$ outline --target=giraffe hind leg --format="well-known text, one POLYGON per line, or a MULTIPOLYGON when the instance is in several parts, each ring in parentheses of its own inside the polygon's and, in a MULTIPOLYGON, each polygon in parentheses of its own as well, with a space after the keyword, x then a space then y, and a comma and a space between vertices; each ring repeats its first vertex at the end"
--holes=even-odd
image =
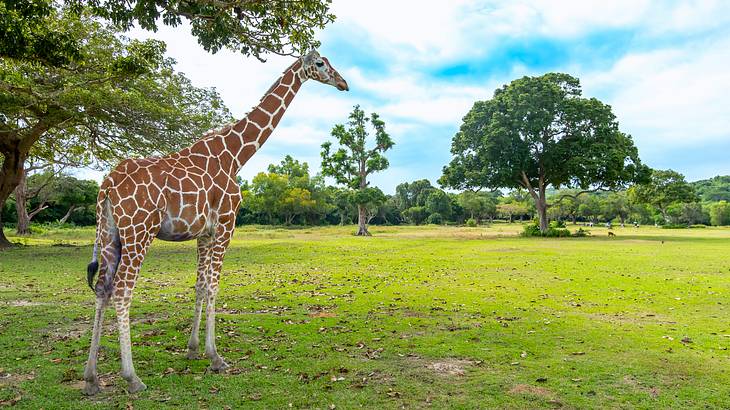
POLYGON ((96 293, 96 304, 89 357, 85 367, 84 374, 85 385, 83 390, 86 395, 93 395, 99 392, 100 388, 97 373, 97 361, 101 335, 103 327, 104 312, 108 304, 112 291, 111 283, 118 266, 121 254, 121 246, 118 231, 114 225, 110 213, 103 208, 108 206, 108 199, 101 204, 100 211, 97 240, 94 246, 94 254, 87 270, 89 284, 96 293), (99 267, 101 271, 95 287, 92 286, 94 276, 99 267), (101 248, 101 254, 98 253, 101 248))

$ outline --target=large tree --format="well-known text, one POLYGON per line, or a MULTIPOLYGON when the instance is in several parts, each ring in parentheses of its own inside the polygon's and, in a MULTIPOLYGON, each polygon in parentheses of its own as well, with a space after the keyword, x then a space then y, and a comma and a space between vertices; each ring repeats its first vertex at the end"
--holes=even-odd
POLYGON ((333 177, 338 183, 358 192, 353 197, 358 207, 358 236, 369 236, 367 225, 368 215, 367 206, 382 195, 370 188, 367 179, 372 173, 387 169, 389 162, 382 154, 395 144, 385 130, 385 124, 376 113, 372 113, 368 118, 359 106, 355 106, 349 117, 347 129, 344 124, 337 124, 330 134, 337 140, 339 147, 333 151, 332 143, 328 141, 322 144, 322 175, 333 177), (372 149, 365 148, 369 133, 367 127, 368 123, 374 129, 375 145, 372 149))
POLYGON ((697 196, 694 189, 690 184, 686 182, 683 175, 673 170, 652 170, 650 179, 644 183, 633 186, 629 189, 628 193, 630 200, 634 203, 644 203, 650 205, 660 212, 665 221, 669 222, 671 218, 668 213, 669 206, 676 203, 689 203, 697 200, 697 196))
POLYGON ((156 31, 160 25, 179 26, 185 20, 190 23, 191 32, 206 51, 215 52, 225 47, 261 59, 268 53, 283 55, 301 54, 308 49, 319 45, 314 37, 315 29, 320 29, 335 19, 329 11, 331 0, 272 0, 262 1, 240 0, 7 0, 0 3, 0 57, 38 62, 51 66, 62 66, 79 60, 83 56, 84 41, 65 29, 56 25, 53 16, 59 6, 76 14, 84 13, 107 19, 124 30, 136 25, 144 29, 156 31))
POLYGON ((548 230, 546 191, 547 187, 576 187, 584 191, 617 189, 643 178, 649 169, 642 165, 631 137, 621 132, 611 107, 594 98, 582 98, 578 79, 566 74, 550 73, 541 76, 520 78, 496 90, 492 99, 477 102, 464 118, 460 129, 453 139, 451 152, 454 156, 439 182, 443 185, 459 189, 486 188, 521 188, 527 190, 534 200, 542 232, 548 230))
MULTIPOLYGON (((174 61, 164 57, 165 45, 158 41, 130 41, 121 39, 115 30, 90 17, 58 12, 54 10, 48 21, 82 43, 79 60, 55 68, 32 60, 3 58, 0 62, 0 194, 0 204, 4 204, 23 176, 24 165, 31 151, 51 162, 73 149, 87 152, 96 164, 104 165, 124 157, 166 153, 179 148, 198 138, 207 129, 229 119, 230 115, 215 90, 195 88, 187 78, 173 70, 174 61)), ((0 222, 0 248, 9 246, 0 222)))

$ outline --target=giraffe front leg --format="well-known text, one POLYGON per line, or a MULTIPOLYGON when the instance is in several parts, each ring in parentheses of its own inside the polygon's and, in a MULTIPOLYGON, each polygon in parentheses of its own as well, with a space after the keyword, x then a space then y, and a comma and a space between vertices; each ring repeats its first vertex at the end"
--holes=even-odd
POLYGON ((217 283, 213 286, 209 286, 207 292, 208 293, 206 311, 206 336, 205 351, 206 355, 211 361, 210 369, 215 372, 219 372, 223 371, 229 367, 228 365, 218 353, 215 342, 215 300, 218 289, 217 283))
POLYGON ((114 303, 117 313, 121 358, 121 375, 128 383, 128 392, 133 394, 145 390, 146 386, 136 374, 132 359, 130 330, 129 317, 129 310, 131 303, 131 291, 128 299, 126 295, 116 299, 114 303))
POLYGON ((187 345, 188 350, 187 355, 188 359, 194 360, 199 358, 199 335, 202 310, 203 300, 207 293, 205 284, 199 277, 195 284, 196 296, 196 301, 194 313, 190 338, 187 345))
POLYGON ((210 360, 210 370, 216 372, 220 372, 227 369, 228 365, 219 354, 215 346, 215 296, 218 291, 217 285, 215 288, 208 288, 208 304, 205 313, 205 354, 210 360))
POLYGON ((211 268, 209 272, 207 295, 206 320, 206 342, 205 349, 207 357, 211 359, 211 370, 217 372, 224 370, 229 367, 217 352, 215 341, 215 303, 223 260, 225 253, 233 232, 234 221, 230 222, 232 223, 219 225, 216 231, 216 235, 211 254, 211 268))
POLYGON ((104 312, 109 297, 101 296, 97 296, 94 322, 93 327, 91 343, 88 360, 85 367, 84 374, 85 383, 83 393, 90 396, 97 394, 100 390, 99 382, 97 374, 97 363, 100 340, 102 329, 104 312))
POLYGON ((128 393, 135 393, 146 389, 146 386, 136 374, 132 359, 129 314, 134 287, 145 256, 151 242, 159 226, 158 222, 154 221, 149 230, 136 235, 134 229, 120 229, 120 234, 122 245, 122 251, 119 266, 114 279, 112 299, 117 314, 121 359, 121 375, 128 383, 128 393))
POLYGON ((197 359, 199 352, 199 334, 202 311, 202 307, 203 301, 207 294, 207 289, 206 278, 210 269, 212 246, 212 237, 198 238, 198 268, 195 288, 196 292, 196 301, 190 338, 188 342, 188 348, 187 359, 197 359))

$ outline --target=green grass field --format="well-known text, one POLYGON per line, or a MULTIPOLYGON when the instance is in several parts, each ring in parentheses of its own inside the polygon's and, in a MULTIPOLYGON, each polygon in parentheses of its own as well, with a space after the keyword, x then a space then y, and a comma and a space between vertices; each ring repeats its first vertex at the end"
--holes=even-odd
POLYGON ((353 227, 294 229, 239 228, 227 255, 218 303, 218 348, 232 368, 227 374, 207 374, 208 360, 187 361, 185 351, 194 303, 195 244, 155 242, 146 260, 132 306, 132 336, 135 365, 148 390, 129 396, 119 373, 119 351, 112 310, 107 311, 99 368, 104 391, 93 399, 81 396, 81 380, 89 342, 94 296, 85 283, 85 268, 91 256, 92 229, 51 231, 26 240, 27 245, 0 254, 0 402, 22 408, 169 408, 442 408, 730 408, 730 229, 665 230, 650 228, 617 228, 615 238, 608 238, 604 228, 592 228, 592 238, 545 239, 516 237, 520 225, 496 224, 488 228, 372 227, 373 238, 352 237, 353 227))

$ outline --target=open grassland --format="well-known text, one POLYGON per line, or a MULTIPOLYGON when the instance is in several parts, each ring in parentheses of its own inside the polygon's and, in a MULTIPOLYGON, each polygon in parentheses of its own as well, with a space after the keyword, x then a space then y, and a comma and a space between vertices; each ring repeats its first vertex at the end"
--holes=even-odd
POLYGON ((195 244, 155 242, 145 263, 132 306, 132 339, 136 369, 149 389, 137 395, 125 394, 126 383, 119 376, 119 351, 112 310, 108 310, 99 370, 105 390, 93 399, 82 396, 80 380, 88 349, 94 296, 85 283, 85 268, 91 256, 92 229, 50 231, 26 240, 27 245, 0 254, 0 401, 22 408, 166 408, 388 408, 730 408, 730 229, 665 230, 650 228, 617 228, 615 238, 608 238, 604 228, 591 228, 593 237, 556 239, 517 238, 518 225, 496 224, 489 228, 372 227, 373 238, 352 237, 353 227, 294 229, 239 228, 227 256, 218 304, 218 348, 232 366, 227 374, 207 374, 208 360, 189 361, 184 357, 194 302, 195 244))

